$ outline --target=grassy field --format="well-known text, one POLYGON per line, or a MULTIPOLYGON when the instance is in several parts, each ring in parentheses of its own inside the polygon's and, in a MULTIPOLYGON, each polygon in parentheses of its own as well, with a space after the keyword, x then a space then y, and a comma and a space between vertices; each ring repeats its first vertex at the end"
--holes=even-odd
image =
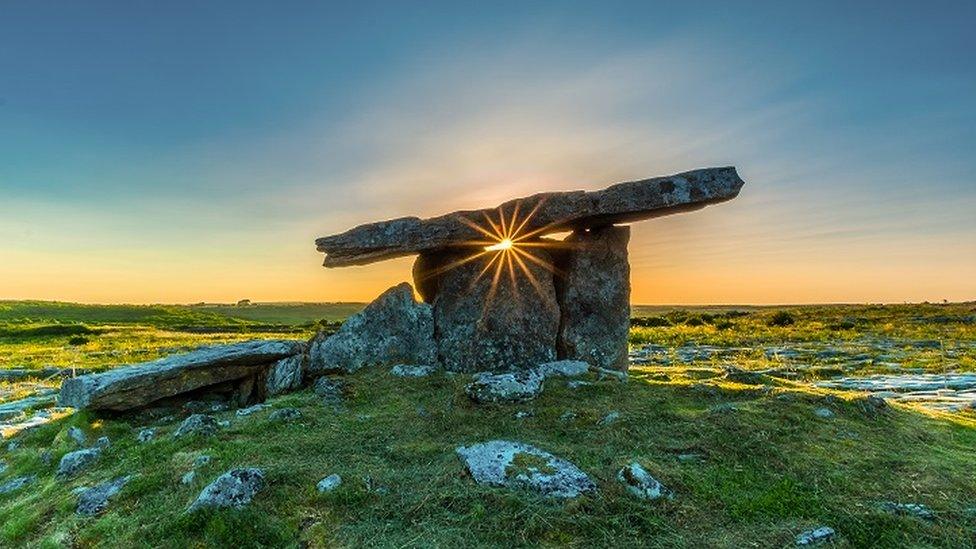
MULTIPOLYGON (((0 496, 0 546, 21 547, 263 547, 482 547, 542 546, 765 547, 791 546, 796 533, 823 524, 837 530, 836 547, 976 547, 976 416, 971 412, 944 413, 897 402, 878 410, 859 393, 818 388, 811 383, 835 370, 860 376, 890 370, 889 361, 910 372, 976 371, 976 304, 931 305, 756 307, 635 307, 631 338, 635 358, 628 384, 601 380, 575 390, 551 380, 539 400, 519 406, 475 406, 462 394, 467 375, 402 380, 376 368, 348 376, 344 407, 328 407, 308 390, 271 401, 274 407, 296 406, 304 415, 294 423, 271 422, 268 410, 243 418, 230 411, 214 414, 231 423, 214 438, 172 439, 181 418, 109 418, 78 414, 17 434, 18 447, 0 454, 7 467, 0 480, 36 473, 38 480, 28 489, 0 496), (550 501, 525 492, 476 486, 453 453, 457 446, 497 438, 525 441, 576 463, 596 480, 599 493, 570 501, 550 501), (269 484, 246 510, 184 513, 205 484, 235 465, 264 467, 269 484), (70 426, 82 427, 90 440, 106 434, 114 442, 96 466, 67 483, 52 478, 59 457, 76 446, 66 435, 70 426), (88 519, 74 515, 74 490, 125 474, 135 475, 102 516, 88 519), (617 469, 636 459, 675 494, 673 498, 644 503, 630 497, 614 479, 617 469), (739 382, 722 375, 729 363, 750 371, 797 370, 792 378, 762 375, 760 382, 739 382), (882 502, 923 503, 937 514, 933 521, 884 510, 882 502), (343 476, 343 486, 327 496, 316 493, 315 482, 333 472, 343 476), (213 456, 189 486, 180 483, 196 455, 213 456), (160 431, 154 442, 139 444, 134 435, 148 425, 160 431), (786 362, 778 350, 811 352, 786 362), (600 419, 615 410, 621 418, 605 426, 600 419), (516 420, 520 409, 533 415, 516 420), (833 417, 815 414, 826 407, 833 417)), ((324 321, 335 321, 358 305, 302 305, 99 307, 44 303, 0 302, 0 368, 53 364, 101 368, 212 342, 262 337, 306 338, 324 321)))

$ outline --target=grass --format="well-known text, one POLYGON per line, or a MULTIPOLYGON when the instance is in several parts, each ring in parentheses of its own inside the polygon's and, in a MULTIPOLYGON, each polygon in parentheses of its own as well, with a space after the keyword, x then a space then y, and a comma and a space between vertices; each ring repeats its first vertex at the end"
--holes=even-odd
MULTIPOLYGON (((0 480, 37 473, 39 481, 24 491, 0 496, 0 547, 303 547, 508 547, 531 546, 774 547, 791 545, 797 533, 824 524, 838 531, 837 547, 976 547, 976 415, 927 412, 898 404, 879 414, 862 405, 859 395, 816 390, 801 381, 771 380, 762 387, 723 380, 718 359, 684 364, 634 366, 628 384, 604 381, 570 390, 561 379, 547 381, 545 394, 528 405, 475 407, 462 393, 468 376, 439 375, 417 379, 395 378, 382 369, 368 369, 348 377, 344 409, 325 406, 309 389, 271 401, 273 407, 297 406, 304 416, 294 423, 271 422, 269 409, 241 419, 226 411, 215 415, 232 423, 213 438, 172 439, 181 417, 158 420, 76 414, 18 435, 19 448, 0 454, 9 467, 0 480), (599 493, 569 501, 546 500, 529 492, 477 486, 465 472, 454 448, 499 437, 529 443, 573 462, 595 479, 599 493), (205 484, 237 465, 264 467, 269 484, 247 509, 184 513, 205 484), (70 482, 55 481, 52 474, 62 454, 75 448, 66 433, 71 425, 84 429, 90 441, 105 434, 114 442, 97 465, 70 482), (125 474, 136 475, 100 517, 76 516, 74 490, 125 474), (635 501, 615 479, 617 470, 637 460, 675 496, 652 502, 635 501), (890 514, 879 507, 881 501, 925 503, 939 514, 934 522, 890 514), (202 453, 214 458, 188 487, 179 481, 202 453), (318 494, 314 484, 331 473, 340 473, 344 482, 334 493, 318 494), (138 444, 135 433, 149 425, 160 432, 154 442, 138 444), (621 418, 605 426, 599 420, 614 410, 621 418), (813 414, 821 406, 835 413, 829 420, 813 414), (532 411, 531 417, 515 419, 518 410, 532 411)), ((644 317, 665 319, 631 330, 633 343, 652 342, 673 348, 690 343, 740 347, 731 361, 746 369, 764 369, 774 364, 757 346, 797 342, 851 342, 886 337, 904 344, 909 364, 936 370, 951 350, 955 369, 976 370, 973 349, 964 345, 976 341, 973 304, 958 305, 787 307, 794 324, 769 326, 779 308, 662 308, 644 311, 644 317), (907 346, 923 339, 940 341, 938 348, 907 346)), ((137 316, 126 321, 76 313, 66 319, 34 313, 31 323, 82 323, 93 331, 84 345, 68 346, 68 334, 0 336, 0 356, 12 354, 37 366, 47 360, 101 368, 111 361, 125 362, 208 342, 265 336, 265 332, 215 333, 185 332, 137 316)), ((274 335, 305 338, 315 317, 294 321, 303 329, 274 335)), ((181 314, 225 314, 203 306, 181 314)), ((515 462, 516 467, 539 467, 532 459, 515 462)))

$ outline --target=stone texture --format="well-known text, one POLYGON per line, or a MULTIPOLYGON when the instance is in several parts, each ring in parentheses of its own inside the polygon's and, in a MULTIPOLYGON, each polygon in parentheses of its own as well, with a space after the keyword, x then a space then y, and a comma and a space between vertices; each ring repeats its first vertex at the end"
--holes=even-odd
POLYGON ((202 490, 198 497, 191 505, 187 511, 191 512, 206 507, 214 507, 218 508, 229 507, 238 508, 248 505, 259 491, 263 489, 265 484, 264 473, 260 468, 237 468, 226 472, 202 490))
POLYGON ((131 478, 128 476, 117 478, 113 480, 82 491, 79 495, 76 513, 85 516, 91 516, 96 515, 102 512, 107 508, 109 499, 118 494, 125 485, 131 478))
POLYGON ((619 470, 617 477, 618 481, 621 482, 629 493, 640 499, 653 500, 665 495, 665 491, 660 482, 655 479, 637 462, 633 462, 619 470))
POLYGON ((488 225, 485 220, 515 219, 519 223, 524 220, 520 234, 535 232, 556 232, 569 229, 597 227, 618 223, 625 223, 692 210, 734 198, 744 184, 733 167, 699 169, 674 175, 617 184, 600 191, 585 192, 581 191, 543 193, 509 201, 495 208, 457 212, 425 220, 409 217, 362 225, 340 234, 316 239, 318 251, 326 253, 325 266, 330 267, 364 264, 415 253, 459 246, 471 246, 472 242, 485 240, 485 236, 471 225, 488 225))
POLYGON ((267 396, 275 396, 300 389, 303 383, 307 361, 307 356, 303 353, 282 359, 275 363, 268 371, 265 384, 266 392, 267 396))
POLYGON ((13 478, 1 484, 0 485, 0 495, 11 493, 19 490, 27 486, 35 481, 37 477, 34 474, 29 476, 22 476, 13 478))
POLYGON ((831 540, 835 535, 834 529, 826 526, 820 526, 820 527, 806 531, 796 536, 795 541, 795 545, 800 546, 805 546, 817 544, 831 540))
POLYGON ((573 498, 587 492, 596 491, 596 486, 589 476, 573 464, 531 445, 503 440, 491 441, 457 448, 456 452, 476 482, 482 484, 530 489, 546 496, 561 498, 573 498))
POLYGON ((316 487, 318 491, 323 493, 332 491, 338 488, 342 482, 340 475, 336 474, 331 474, 318 482, 316 487))
POLYGON ((398 364, 391 368, 390 373, 395 376, 402 377, 411 377, 415 378, 420 377, 426 377, 432 374, 436 371, 435 367, 428 365, 420 365, 398 364))
POLYGON ((70 427, 67 433, 69 438, 73 440, 78 446, 85 447, 87 444, 87 438, 83 431, 77 427, 70 427))
POLYGON ((211 436, 218 432, 220 425, 214 417, 202 414, 193 414, 186 419, 172 435, 176 438, 192 435, 211 436))
POLYGON ((64 479, 69 478, 77 474, 91 465, 101 457, 102 449, 98 447, 97 447, 70 452, 64 455, 60 461, 56 474, 57 478, 64 479))
POLYGON ((473 400, 480 403, 508 403, 523 402, 534 399, 542 392, 544 378, 535 371, 522 371, 498 374, 482 373, 475 376, 474 381, 465 387, 466 394, 473 400))
POLYGON ((560 358, 584 361, 599 368, 626 371, 628 366, 628 347, 627 338, 630 325, 630 271, 627 248, 630 234, 629 227, 608 226, 572 232, 563 242, 567 245, 555 255, 558 275, 554 280, 560 313, 560 321, 557 351, 560 358))
POLYGON ((437 358, 431 307, 425 303, 418 303, 414 298, 412 287, 407 283, 402 283, 386 291, 363 310, 347 319, 336 333, 330 336, 319 335, 313 340, 309 354, 309 373, 316 374, 331 372, 353 372, 365 366, 389 366, 399 363, 435 364, 437 358))
POLYGON ((149 442, 155 438, 156 434, 156 430, 152 428, 147 428, 139 431, 137 437, 137 441, 141 443, 145 443, 149 442))
POLYGON ((268 419, 272 421, 280 421, 287 422, 294 421, 302 417, 301 411, 296 408, 292 408, 283 408, 276 410, 269 414, 268 419))
POLYGON ((236 380, 248 381, 264 371, 274 362, 301 352, 303 344, 296 341, 279 340, 275 341, 252 341, 234 344, 205 347, 189 353, 166 357, 155 361, 123 367, 66 380, 62 385, 59 400, 61 405, 87 409, 121 411, 142 407, 161 399, 190 392, 205 387, 236 380))
MULTIPOLYGON (((422 254, 414 265, 414 277, 418 287, 423 287, 424 299, 433 303, 434 325, 440 361, 447 370, 460 372, 499 371, 530 369, 539 364, 555 360, 559 315, 552 273, 537 262, 523 260, 526 273, 516 261, 518 254, 509 250, 487 253, 465 262, 472 255, 454 253, 422 254)), ((552 263, 549 254, 541 248, 532 248, 531 253, 544 263, 552 263)))
POLYGON ((572 360, 561 360, 552 362, 540 364, 536 369, 539 374, 546 378, 555 376, 568 377, 575 377, 584 375, 589 371, 590 367, 588 363, 582 361, 572 360))

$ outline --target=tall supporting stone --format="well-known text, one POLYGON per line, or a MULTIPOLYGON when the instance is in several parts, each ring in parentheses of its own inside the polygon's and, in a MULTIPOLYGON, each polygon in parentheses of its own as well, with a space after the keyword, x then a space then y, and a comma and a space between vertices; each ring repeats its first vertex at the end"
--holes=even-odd
MULTIPOLYGON (((427 252, 421 254, 414 266, 415 285, 425 300, 433 304, 435 337, 441 361, 446 369, 459 372, 500 371, 527 369, 555 359, 559 315, 552 272, 534 261, 515 259, 521 255, 511 250, 486 253, 476 257, 473 253, 427 252)), ((531 252, 539 261, 552 264, 549 254, 539 248, 532 248, 531 252)))
POLYGON ((586 230, 576 230, 565 239, 566 245, 557 256, 556 292, 561 314, 557 349, 559 358, 585 361, 597 367, 626 371, 628 366, 628 338, 630 311, 630 272, 627 247, 630 235, 629 226, 605 226, 586 230))

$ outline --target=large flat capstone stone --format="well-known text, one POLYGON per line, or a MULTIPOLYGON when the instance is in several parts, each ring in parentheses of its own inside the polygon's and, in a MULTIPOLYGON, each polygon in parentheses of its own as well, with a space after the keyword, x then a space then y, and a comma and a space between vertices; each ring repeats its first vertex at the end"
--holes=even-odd
POLYGON ((209 346, 184 354, 170 356, 155 361, 117 368, 109 371, 65 380, 62 385, 59 400, 60 405, 96 410, 124 411, 145 406, 155 401, 230 381, 247 379, 265 371, 276 361, 304 352, 304 342, 285 340, 258 340, 226 345, 209 346))
POLYGON ((326 253, 325 266, 334 267, 365 264, 426 251, 455 247, 475 247, 484 245, 492 223, 518 230, 514 237, 632 222, 696 209, 735 198, 743 184, 734 167, 700 169, 673 175, 617 184, 600 191, 577 191, 542 193, 504 203, 495 208, 456 212, 428 219, 407 217, 362 225, 340 234, 316 239, 317 250, 326 253))

